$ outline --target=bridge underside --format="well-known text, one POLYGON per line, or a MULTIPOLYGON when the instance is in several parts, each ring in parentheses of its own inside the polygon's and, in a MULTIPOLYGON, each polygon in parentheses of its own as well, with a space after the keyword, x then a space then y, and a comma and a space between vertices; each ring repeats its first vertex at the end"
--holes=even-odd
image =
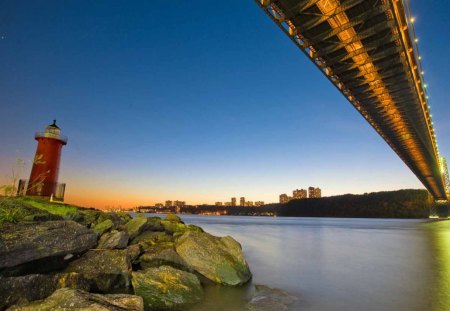
POLYGON ((427 99, 426 86, 423 82, 417 47, 411 39, 412 35, 402 1, 384 0, 255 0, 258 4, 327 77, 384 139, 414 173, 429 191, 435 199, 447 199, 439 163, 439 157, 427 99))

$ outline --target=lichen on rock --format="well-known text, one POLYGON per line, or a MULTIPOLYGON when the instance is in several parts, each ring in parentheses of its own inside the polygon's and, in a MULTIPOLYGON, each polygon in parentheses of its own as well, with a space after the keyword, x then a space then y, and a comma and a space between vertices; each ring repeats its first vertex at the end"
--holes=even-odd
POLYGON ((169 266, 160 266, 162 267, 151 268, 141 271, 132 273, 132 282, 135 294, 143 297, 145 309, 152 310, 178 309, 184 306, 199 302, 203 296, 203 290, 197 277, 193 274, 185 271, 179 270, 169 266))

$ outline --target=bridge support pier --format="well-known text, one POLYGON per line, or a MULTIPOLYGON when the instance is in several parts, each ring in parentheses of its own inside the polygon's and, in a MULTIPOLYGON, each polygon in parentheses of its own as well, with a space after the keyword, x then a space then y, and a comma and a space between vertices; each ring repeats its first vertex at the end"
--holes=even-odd
POLYGON ((449 218, 450 214, 450 201, 438 200, 433 203, 431 208, 430 211, 430 217, 433 218, 449 218))

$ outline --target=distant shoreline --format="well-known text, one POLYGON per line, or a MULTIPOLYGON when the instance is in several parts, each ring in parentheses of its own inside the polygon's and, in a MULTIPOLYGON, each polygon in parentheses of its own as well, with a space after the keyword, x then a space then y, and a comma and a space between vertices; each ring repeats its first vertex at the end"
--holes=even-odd
POLYGON ((200 215, 223 216, 254 216, 277 217, 323 217, 346 218, 389 218, 424 219, 429 218, 431 209, 433 205, 433 201, 426 190, 406 189, 404 190, 376 192, 359 195, 348 194, 336 196, 309 199, 295 199, 283 204, 269 204, 258 207, 201 205, 195 206, 171 207, 158 208, 151 206, 143 206, 135 208, 135 212, 160 214, 169 213, 200 215))

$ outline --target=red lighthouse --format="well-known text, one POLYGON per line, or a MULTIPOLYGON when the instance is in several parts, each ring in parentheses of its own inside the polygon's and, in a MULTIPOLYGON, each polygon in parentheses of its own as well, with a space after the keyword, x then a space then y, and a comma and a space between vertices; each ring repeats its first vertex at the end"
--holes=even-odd
POLYGON ((63 200, 64 196, 65 184, 58 184, 58 178, 62 146, 67 145, 67 138, 61 135, 61 130, 56 124, 56 120, 54 120, 52 124, 46 127, 45 132, 39 132, 35 134, 35 138, 38 142, 37 148, 32 168, 28 185, 26 188, 26 195, 48 197, 63 200))

